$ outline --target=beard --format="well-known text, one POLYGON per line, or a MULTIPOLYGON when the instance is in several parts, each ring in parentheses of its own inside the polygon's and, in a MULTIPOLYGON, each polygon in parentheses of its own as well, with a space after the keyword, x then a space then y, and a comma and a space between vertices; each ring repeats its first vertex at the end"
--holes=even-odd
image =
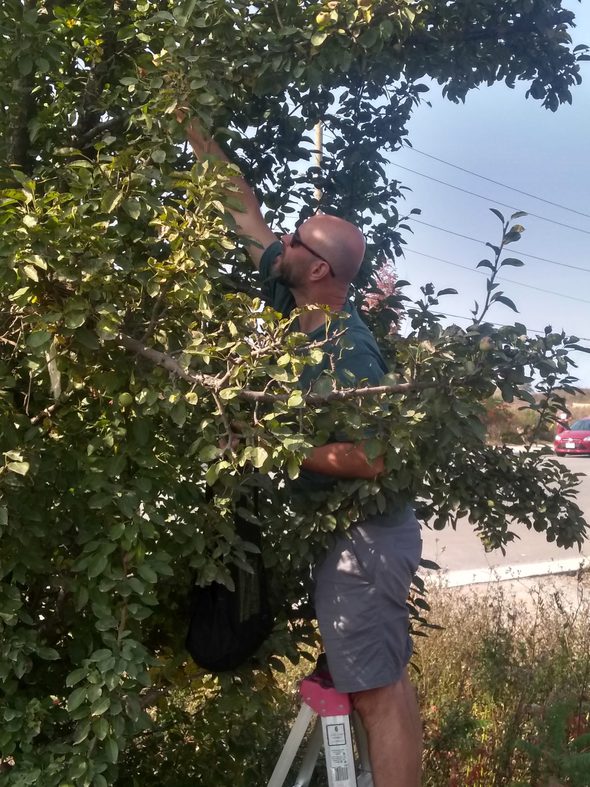
POLYGON ((293 269, 290 265, 286 264, 283 258, 275 265, 273 279, 283 286, 291 290, 296 289, 301 282, 301 272, 293 269))

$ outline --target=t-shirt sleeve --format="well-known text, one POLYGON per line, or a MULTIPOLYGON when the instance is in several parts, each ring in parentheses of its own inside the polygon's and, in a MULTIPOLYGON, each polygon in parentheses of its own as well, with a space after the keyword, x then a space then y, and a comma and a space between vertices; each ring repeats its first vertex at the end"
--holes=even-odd
POLYGON ((337 365, 337 373, 340 381, 344 386, 349 387, 357 386, 362 383, 366 386, 374 386, 379 385, 385 373, 376 357, 371 355, 367 355, 361 358, 357 355, 351 353, 345 352, 340 364, 337 365))
POLYGON ((335 359, 335 369, 340 383, 345 387, 352 387, 360 385, 367 386, 375 386, 380 384, 388 369, 377 347, 363 337, 360 341, 354 342, 353 346, 349 346, 346 335, 342 345, 337 352, 335 359))
MULTIPOLYGON (((343 338, 343 346, 335 356, 335 369, 338 381, 342 387, 350 388, 357 387, 369 387, 379 385, 388 370, 379 350, 371 336, 366 336, 363 332, 360 336, 356 335, 356 331, 352 331, 354 338, 352 347, 350 344, 351 335, 348 342, 343 338)), ((351 434, 341 429, 336 431, 333 436, 334 442, 346 442, 350 440, 366 439, 377 436, 374 426, 364 425, 362 429, 358 430, 351 434)))
POLYGON ((265 249, 260 261, 259 272, 262 288, 262 293, 265 301, 278 311, 285 317, 288 316, 295 305, 294 299, 289 289, 272 276, 272 268, 277 258, 282 252, 282 246, 281 242, 277 240, 265 249))

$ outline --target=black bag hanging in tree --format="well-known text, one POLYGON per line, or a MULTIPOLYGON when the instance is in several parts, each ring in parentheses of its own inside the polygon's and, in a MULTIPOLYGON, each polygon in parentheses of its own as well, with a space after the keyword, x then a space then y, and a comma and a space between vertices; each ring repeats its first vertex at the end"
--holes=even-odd
MULTIPOLYGON (((193 586, 190 602, 190 619, 186 642, 186 648, 197 665, 211 672, 229 671, 238 668, 250 659, 270 634, 274 621, 269 602, 265 569, 261 554, 249 555, 250 572, 236 565, 231 566, 231 576, 235 587, 233 591, 217 581, 205 587, 193 586)), ((260 527, 235 513, 236 532, 240 538, 253 544, 260 548, 261 541, 260 527)))

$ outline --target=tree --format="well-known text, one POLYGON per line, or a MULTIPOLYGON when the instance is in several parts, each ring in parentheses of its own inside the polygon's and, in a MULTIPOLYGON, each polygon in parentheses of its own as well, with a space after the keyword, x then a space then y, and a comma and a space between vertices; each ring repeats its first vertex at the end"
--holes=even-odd
POLYGON ((544 336, 529 339, 522 324, 495 329, 485 318, 493 302, 510 303, 494 281, 500 266, 520 263, 503 255, 505 245, 519 239, 521 228, 502 216, 502 242, 493 248, 486 299, 469 329, 444 328, 432 308, 444 294, 425 287, 423 300, 404 308, 414 330, 407 340, 386 339, 394 367, 379 391, 336 391, 328 375, 305 400, 296 385, 301 369, 322 355, 263 304, 228 211, 235 198, 227 187, 232 168, 212 160, 194 164, 173 113, 178 102, 187 103, 258 188, 275 229, 320 209, 358 220, 369 237, 369 254, 355 294, 361 302, 376 259, 403 253, 402 185, 385 176, 385 153, 400 146, 410 114, 427 89, 419 80, 430 75, 455 102, 479 84, 525 80, 531 97, 552 110, 570 99, 586 49, 572 50, 568 33, 575 17, 556 0, 432 2, 345 0, 324 3, 205 0, 59 4, 53 0, 4 0, 0 13, 1 290, 0 335, 0 562, 0 673, 3 695, 0 747, 3 784, 104 785, 114 781, 121 752, 151 721, 145 710, 171 685, 192 676, 183 650, 184 596, 191 579, 230 581, 230 563, 246 564, 250 547, 235 534, 232 515, 239 501, 259 487, 267 564, 273 572, 273 597, 284 599, 275 633, 259 658, 257 685, 270 685, 277 654, 298 659, 297 645, 313 634, 293 609, 301 600, 304 569, 329 532, 393 495, 414 497, 441 528, 465 512, 489 547, 502 547, 520 526, 533 527, 565 547, 581 542, 586 526, 574 499, 577 477, 542 453, 516 455, 484 445, 481 402, 499 386, 505 399, 520 398, 547 420, 564 404, 556 390, 572 391, 571 357, 578 340, 546 329, 544 336), (388 474, 378 485, 354 482, 310 506, 287 501, 279 477, 296 477, 305 452, 336 429, 356 438, 363 423, 375 430, 367 453, 385 452, 388 474), (320 118, 330 136, 322 169, 307 165, 313 144, 307 135, 320 118), (244 440, 235 454, 218 447, 240 421, 244 440), (525 389, 533 377, 544 396, 539 404, 525 389))

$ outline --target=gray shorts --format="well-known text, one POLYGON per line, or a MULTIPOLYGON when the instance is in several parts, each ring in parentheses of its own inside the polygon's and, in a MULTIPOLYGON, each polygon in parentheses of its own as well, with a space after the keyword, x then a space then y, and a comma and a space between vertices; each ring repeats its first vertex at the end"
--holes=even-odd
POLYGON ((410 585, 419 564, 422 544, 420 526, 410 506, 405 512, 397 515, 395 524, 386 524, 386 517, 377 518, 350 527, 346 534, 338 537, 336 543, 315 572, 315 605, 321 634, 333 682, 338 691, 350 693, 384 686, 398 681, 412 654, 412 645, 409 633, 409 612, 406 604, 410 585))

